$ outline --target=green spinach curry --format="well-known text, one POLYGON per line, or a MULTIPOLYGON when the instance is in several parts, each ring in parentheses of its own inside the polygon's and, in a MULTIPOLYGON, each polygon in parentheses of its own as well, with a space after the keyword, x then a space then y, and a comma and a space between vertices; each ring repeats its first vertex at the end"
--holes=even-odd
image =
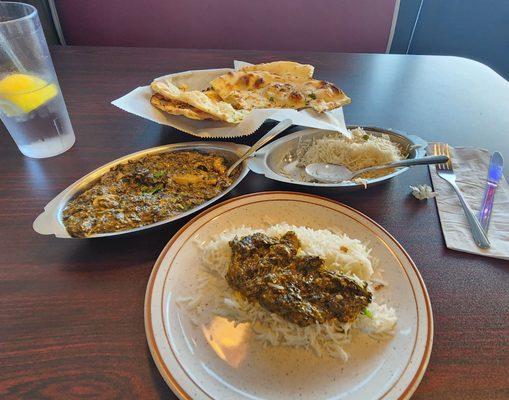
POLYGON ((85 237, 96 234, 122 231, 158 222, 175 216, 193 208, 218 195, 231 185, 234 178, 226 176, 227 165, 225 159, 219 155, 206 154, 195 151, 180 151, 146 156, 114 167, 102 176, 99 181, 70 201, 63 211, 63 222, 72 237, 85 237))

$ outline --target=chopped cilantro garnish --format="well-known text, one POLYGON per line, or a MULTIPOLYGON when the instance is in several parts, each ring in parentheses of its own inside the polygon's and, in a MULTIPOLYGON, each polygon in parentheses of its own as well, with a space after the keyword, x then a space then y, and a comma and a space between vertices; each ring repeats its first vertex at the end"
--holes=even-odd
POLYGON ((364 134, 366 135, 363 135, 363 139, 367 141, 369 139, 369 135, 368 134, 364 134))
POLYGON ((369 318, 373 318, 373 315, 371 311, 369 310, 367 309, 369 308, 365 308, 362 313, 363 314, 367 317, 369 318))
POLYGON ((315 98, 316 100, 316 95, 314 93, 310 93, 309 96, 310 98, 314 100, 315 98))
POLYGON ((160 183, 153 187, 142 186, 141 189, 142 193, 151 195, 156 193, 164 188, 164 184, 160 183))
POLYGON ((154 178, 158 178, 162 177, 165 173, 165 171, 161 170, 160 171, 156 171, 152 174, 154 178))

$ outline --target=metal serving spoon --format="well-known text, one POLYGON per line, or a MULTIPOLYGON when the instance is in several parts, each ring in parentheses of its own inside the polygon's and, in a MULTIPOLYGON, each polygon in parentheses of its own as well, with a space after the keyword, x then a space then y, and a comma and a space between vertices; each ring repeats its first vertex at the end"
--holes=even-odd
POLYGON ((234 163, 230 167, 226 172, 226 176, 230 176, 233 171, 246 159, 248 158, 255 152, 282 132, 292 125, 292 120, 286 119, 280 122, 268 132, 263 136, 251 147, 234 163))
POLYGON ((306 173, 313 178, 323 182, 337 182, 348 181, 364 173, 381 169, 403 167, 417 165, 440 164, 448 161, 448 156, 429 156, 424 158, 402 160, 391 163, 365 168, 352 172, 347 167, 340 165, 324 163, 315 163, 307 165, 305 168, 306 173))

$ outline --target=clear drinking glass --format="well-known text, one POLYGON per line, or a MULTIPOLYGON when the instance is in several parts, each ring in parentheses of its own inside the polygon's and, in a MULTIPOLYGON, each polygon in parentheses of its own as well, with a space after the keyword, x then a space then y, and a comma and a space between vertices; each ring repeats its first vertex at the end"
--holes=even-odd
POLYGON ((0 2, 0 117, 21 152, 28 157, 41 158, 54 156, 68 150, 74 143, 75 137, 45 39, 37 11, 33 6, 21 3, 7 2, 0 2))

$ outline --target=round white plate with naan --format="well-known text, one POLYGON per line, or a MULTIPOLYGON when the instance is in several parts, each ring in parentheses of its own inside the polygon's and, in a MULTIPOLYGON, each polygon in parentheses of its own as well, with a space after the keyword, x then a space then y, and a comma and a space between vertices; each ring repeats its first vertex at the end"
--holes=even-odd
POLYGON ((155 264, 148 284, 145 301, 145 325, 148 344, 157 367, 170 388, 182 399, 312 399, 408 399, 416 389, 428 364, 433 338, 433 322, 430 302, 425 285, 415 265, 403 248, 387 231, 370 219, 352 208, 327 199, 306 194, 283 192, 267 192, 245 195, 219 204, 201 213, 175 234, 163 250, 155 264), (280 223, 341 232, 370 245, 372 257, 377 259, 387 285, 377 295, 377 299, 395 309, 398 319, 394 334, 391 338, 378 339, 359 331, 352 330, 350 342, 343 346, 348 356, 348 362, 325 354, 320 357, 309 348, 267 345, 255 338, 255 333, 249 323, 236 324, 212 312, 198 318, 183 305, 180 300, 198 295, 197 277, 202 273, 201 245, 215 238, 225 230, 242 226, 262 228, 280 223))

